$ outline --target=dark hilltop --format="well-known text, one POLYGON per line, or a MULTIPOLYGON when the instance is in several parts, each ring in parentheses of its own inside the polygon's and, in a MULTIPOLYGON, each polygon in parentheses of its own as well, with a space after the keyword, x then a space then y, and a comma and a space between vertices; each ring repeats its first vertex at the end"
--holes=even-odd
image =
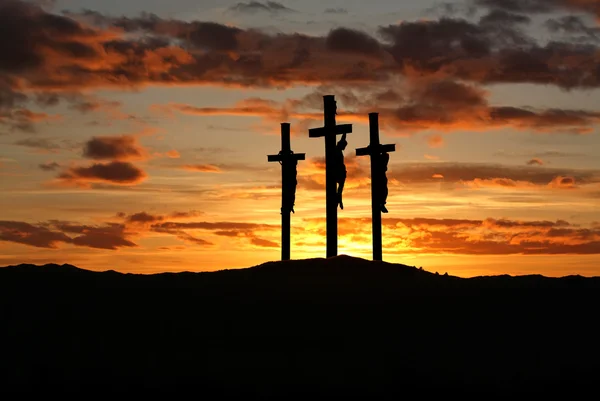
POLYGON ((464 278, 436 274, 410 266, 343 257, 265 263, 251 268, 204 273, 123 274, 114 271, 94 272, 67 265, 23 265, 0 268, 0 314, 1 322, 0 389, 5 392, 62 392, 87 394, 91 391, 144 392, 172 394, 190 391, 197 396, 231 396, 241 399, 331 398, 395 399, 414 394, 471 392, 485 398, 499 394, 536 395, 596 388, 600 374, 600 345, 597 319, 600 302, 600 278, 581 277, 503 276, 464 278))

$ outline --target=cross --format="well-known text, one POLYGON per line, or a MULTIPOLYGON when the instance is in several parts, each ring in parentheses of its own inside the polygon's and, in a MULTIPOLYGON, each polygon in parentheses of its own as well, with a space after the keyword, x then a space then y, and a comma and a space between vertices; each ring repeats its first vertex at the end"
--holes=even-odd
POLYGON ((368 147, 356 149, 356 156, 370 156, 371 162, 371 189, 372 211, 372 230, 373 252, 373 260, 382 261, 382 238, 381 215, 382 211, 386 212, 385 203, 387 196, 387 179, 385 175, 385 171, 389 157, 387 153, 395 151, 395 144, 388 144, 384 145, 380 144, 379 133, 378 113, 369 113, 370 137, 370 143, 368 147))
POLYGON ((336 156, 336 135, 344 135, 352 132, 352 124, 336 125, 336 113, 337 107, 334 95, 324 95, 324 127, 309 129, 309 138, 325 137, 326 193, 326 221, 327 243, 327 257, 337 256, 337 210, 338 202, 336 166, 331 164, 335 162, 336 156))
POLYGON ((291 221, 290 214, 293 210, 295 199, 295 194, 297 182, 296 175, 296 168, 299 160, 305 160, 305 153, 295 154, 291 151, 290 138, 290 123, 281 123, 281 151, 276 155, 268 155, 268 162, 279 162, 282 166, 282 208, 281 206, 282 231, 281 260, 290 260, 290 230, 291 221))

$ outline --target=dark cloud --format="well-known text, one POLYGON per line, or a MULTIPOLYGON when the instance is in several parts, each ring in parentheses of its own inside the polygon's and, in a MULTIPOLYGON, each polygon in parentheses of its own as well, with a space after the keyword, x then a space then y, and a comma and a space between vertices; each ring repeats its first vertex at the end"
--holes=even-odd
POLYGON ((96 160, 119 160, 123 161, 128 160, 145 159, 148 155, 146 149, 139 144, 136 137, 127 135, 117 136, 94 137, 85 144, 83 155, 88 158, 96 160))
POLYGON ((345 8, 328 8, 323 12, 326 14, 348 14, 348 10, 345 8))
POLYGON ((562 3, 568 3, 569 0, 471 0, 471 2, 478 6, 483 6, 496 9, 513 12, 538 13, 549 12, 562 3))
POLYGON ((92 183, 97 182, 101 182, 113 184, 128 185, 136 184, 146 179, 146 173, 132 164, 127 162, 115 162, 103 164, 99 163, 86 167, 71 167, 59 175, 58 179, 66 183, 84 186, 88 186, 92 183))
POLYGON ((594 45, 565 42, 549 42, 542 46, 537 43, 511 24, 486 22, 478 24, 459 19, 443 18, 439 20, 429 21, 405 22, 380 28, 380 33, 389 44, 388 49, 396 61, 401 73, 410 76, 430 76, 458 78, 479 83, 529 83, 550 84, 565 88, 586 87, 597 87, 600 83, 600 73, 594 58, 598 50, 594 45))
POLYGON ((152 215, 148 213, 144 212, 139 212, 141 213, 136 213, 126 217, 126 222, 131 223, 155 223, 164 220, 163 216, 152 215))
POLYGON ((53 231, 45 227, 32 225, 24 222, 6 221, 0 221, 0 240, 3 241, 13 242, 41 248, 57 248, 57 245, 61 243, 69 243, 73 240, 64 233, 57 231, 53 231))
POLYGON ((583 21, 581 17, 574 15, 569 15, 558 18, 549 19, 545 22, 545 26, 552 32, 570 35, 572 40, 582 41, 591 40, 598 41, 600 38, 600 27, 590 27, 583 21), (572 37, 574 35, 584 35, 579 37, 572 37))
POLYGON ((122 226, 117 225, 95 226, 88 226, 56 221, 52 221, 35 225, 23 222, 5 221, 0 221, 0 241, 14 242, 41 248, 57 248, 59 244, 70 244, 78 246, 100 249, 115 250, 122 247, 135 247, 136 244, 126 239, 122 226))
MULTIPOLYGON (((377 39, 357 30, 340 27, 323 36, 314 36, 295 33, 270 34, 256 29, 243 29, 212 22, 192 21, 162 18, 152 14, 143 14, 137 17, 112 17, 91 11, 74 14, 53 14, 31 3, 15 0, 0 2, 0 124, 9 125, 11 130, 32 130, 35 124, 53 117, 24 108, 27 99, 49 106, 57 103, 57 93, 71 93, 96 88, 128 88, 154 84, 198 85, 203 84, 250 87, 285 87, 298 84, 323 84, 346 87, 352 84, 367 84, 381 87, 391 79, 400 76, 416 82, 415 89, 423 81, 434 82, 425 86, 436 94, 413 90, 412 98, 399 97, 403 102, 395 107, 385 107, 389 115, 396 116, 396 127, 439 128, 456 126, 471 113, 469 124, 480 129, 509 125, 525 129, 550 130, 559 126, 567 132, 589 132, 590 126, 596 123, 597 114, 583 110, 535 110, 511 105, 500 107, 482 104, 478 84, 509 83, 547 84, 569 89, 600 87, 600 69, 597 61, 598 47, 591 43, 552 41, 541 44, 523 31, 533 13, 546 10, 597 11, 597 3, 584 0, 524 1, 475 0, 474 4, 487 10, 478 22, 446 17, 436 20, 407 21, 379 28, 377 39), (456 92, 456 103, 446 100, 443 90, 456 92)), ((575 19, 556 20, 554 27, 560 31, 585 29, 575 19)), ((72 103, 71 107, 83 112, 97 110, 103 106, 91 100, 72 103)), ((279 11, 287 7, 275 2, 244 2, 279 11)), ((399 89, 389 93, 388 102, 403 91, 399 89)))
POLYGON ((531 18, 525 15, 517 14, 505 11, 506 10, 492 10, 491 12, 481 17, 479 24, 508 24, 510 25, 515 24, 527 24, 531 22, 531 18))
POLYGON ((61 167, 60 164, 59 164, 55 162, 48 162, 50 163, 39 164, 38 166, 41 170, 46 171, 54 171, 61 167))
POLYGON ((600 3, 596 0, 471 0, 471 3, 477 6, 482 6, 490 8, 514 12, 530 13, 534 14, 543 13, 548 13, 557 11, 586 12, 596 16, 600 16, 600 3))
POLYGON ((28 138, 19 140, 14 143, 16 145, 32 148, 45 150, 50 151, 61 149, 63 146, 52 139, 48 138, 28 138))
POLYGON ((284 13, 297 12, 290 8, 289 8, 278 2, 272 1, 268 1, 264 3, 256 1, 251 1, 249 2, 240 2, 230 7, 229 10, 237 12, 246 13, 264 12, 273 13, 284 13))
POLYGON ((369 55, 381 55, 382 50, 380 44, 376 39, 365 33, 357 30, 345 28, 336 28, 329 32, 325 41, 327 49, 334 52, 342 52, 369 55))

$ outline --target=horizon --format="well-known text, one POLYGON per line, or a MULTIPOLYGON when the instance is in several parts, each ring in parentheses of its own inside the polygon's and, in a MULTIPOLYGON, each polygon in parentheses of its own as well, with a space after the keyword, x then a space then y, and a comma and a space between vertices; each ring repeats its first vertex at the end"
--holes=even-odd
POLYGON ((33 266, 37 268, 47 268, 50 266, 56 266, 60 268, 66 266, 85 271, 96 273, 104 273, 113 272, 125 275, 130 274, 146 276, 158 275, 166 273, 171 274, 204 273, 213 273, 251 269, 270 264, 280 264, 284 268, 287 263, 291 263, 317 261, 325 261, 338 258, 347 258, 351 260, 358 260, 370 263, 383 263, 388 265, 411 268, 429 274, 443 277, 447 276, 462 279, 497 278, 508 276, 514 278, 539 277, 547 279, 563 279, 575 277, 579 277, 585 279, 593 279, 600 278, 600 276, 587 276, 579 274, 573 274, 562 276, 547 276, 539 274, 532 274, 514 275, 506 274, 488 275, 466 276, 456 276, 440 271, 431 271, 421 266, 414 266, 391 262, 373 260, 342 254, 330 257, 319 257, 307 259, 296 259, 267 261, 256 265, 205 271, 195 271, 185 270, 164 272, 160 271, 151 273, 147 273, 140 272, 136 273, 126 272, 121 272, 113 269, 101 270, 83 268, 72 264, 61 264, 49 262, 44 264, 33 264, 23 263, 15 265, 0 266, 0 269, 5 268, 17 268, 25 266, 33 266))
POLYGON ((173 0, 167 3, 136 0, 99 4, 91 0, 0 0, 0 187, 0 265, 63 263, 95 271, 113 270, 124 273, 197 272, 251 267, 280 259, 281 168, 277 163, 269 163, 266 156, 280 151, 280 123, 291 123, 291 149, 307 157, 299 162, 295 210, 291 220, 291 259, 326 258, 324 140, 309 138, 308 129, 323 126, 323 95, 335 95, 338 106, 337 124, 353 124, 345 154, 347 176, 343 210, 338 210, 338 254, 371 260, 370 160, 354 154, 369 143, 368 113, 379 112, 381 143, 397 145, 389 160, 388 214, 382 215, 383 261, 461 277, 540 274, 547 277, 600 276, 600 161, 593 151, 599 148, 600 80, 597 58, 600 53, 600 13, 593 3, 573 0, 515 2, 500 0, 426 1, 411 5, 390 1, 261 1, 173 0))

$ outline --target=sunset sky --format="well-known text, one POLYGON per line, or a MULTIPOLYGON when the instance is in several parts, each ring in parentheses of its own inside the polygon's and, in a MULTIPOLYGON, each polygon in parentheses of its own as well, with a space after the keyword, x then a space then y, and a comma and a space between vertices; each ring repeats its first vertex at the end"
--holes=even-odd
POLYGON ((252 266, 280 258, 281 173, 279 163, 267 163, 267 155, 280 151, 280 122, 291 122, 293 151, 307 155, 299 164, 295 213, 292 217, 292 259, 325 257, 324 141, 307 137, 309 128, 323 126, 323 95, 336 95, 339 123, 354 124, 345 153, 348 171, 343 210, 339 210, 339 253, 371 259, 369 159, 355 156, 355 149, 368 145, 368 112, 379 112, 382 143, 396 143, 389 165, 389 214, 383 216, 383 260, 466 277, 497 274, 600 275, 600 90, 600 0, 467 0, 459 2, 371 0, 285 0, 268 2, 217 0, 72 0, 40 1, 0 0, 0 266, 22 263, 70 263, 86 269, 142 273, 170 271, 208 271, 252 266))

